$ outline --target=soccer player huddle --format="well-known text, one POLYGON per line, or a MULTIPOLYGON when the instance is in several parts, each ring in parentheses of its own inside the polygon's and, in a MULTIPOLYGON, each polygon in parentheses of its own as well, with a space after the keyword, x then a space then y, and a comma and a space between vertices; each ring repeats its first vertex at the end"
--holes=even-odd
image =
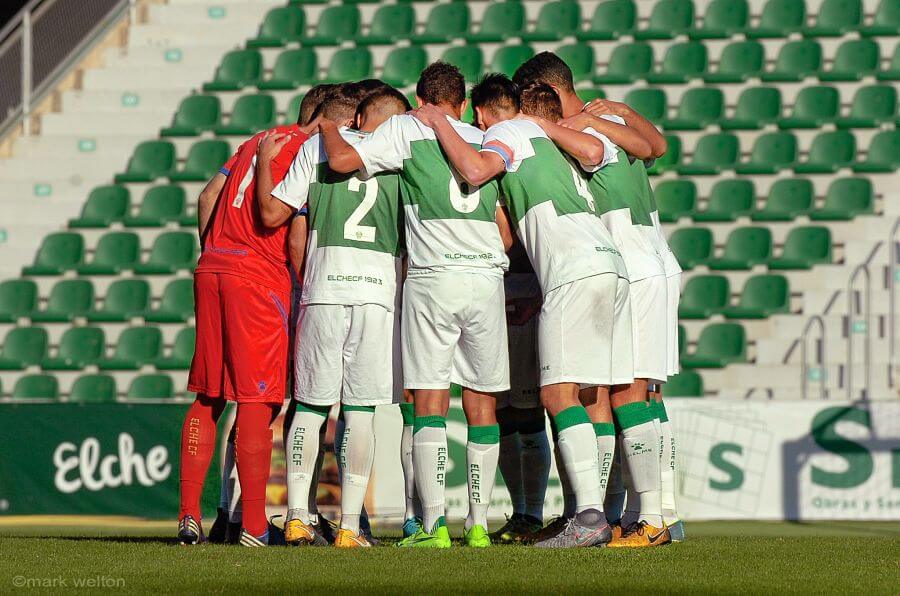
POLYGON ((287 371, 293 368, 293 394, 285 424, 288 509, 283 538, 288 544, 373 546, 363 506, 375 455, 375 408, 399 404, 403 421, 400 458, 405 479, 406 508, 401 547, 450 547, 444 496, 448 459, 446 424, 452 382, 460 385, 468 430, 466 457, 469 509, 464 526, 465 544, 524 543, 546 548, 601 546, 630 548, 662 545, 685 536, 674 503, 674 440, 660 392, 667 376, 678 372, 677 310, 681 271, 662 233, 646 168, 667 149, 657 129, 625 104, 603 100, 580 102, 568 66, 552 52, 542 52, 523 64, 512 78, 490 73, 470 90, 475 126, 460 121, 467 106, 465 80, 455 66, 437 61, 422 72, 416 88, 417 110, 396 90, 376 80, 315 87, 303 98, 298 124, 261 133, 244 143, 201 194, 198 208, 203 251, 195 276, 197 344, 188 387, 197 394, 183 425, 179 538, 184 544, 205 541, 198 502, 215 443, 216 423, 227 399, 237 402, 236 422, 226 449, 226 474, 236 465, 242 510, 231 539, 249 547, 281 542, 280 530, 265 519, 265 494, 272 447, 271 427, 287 392, 287 371), (341 478, 341 516, 336 535, 315 509, 316 486, 322 461, 325 423, 333 405, 340 404, 342 433, 335 443, 341 478), (565 500, 562 514, 545 526, 543 511, 551 460, 545 412, 550 416, 554 454, 565 500), (487 516, 498 466, 514 507, 505 525, 489 534, 487 516))

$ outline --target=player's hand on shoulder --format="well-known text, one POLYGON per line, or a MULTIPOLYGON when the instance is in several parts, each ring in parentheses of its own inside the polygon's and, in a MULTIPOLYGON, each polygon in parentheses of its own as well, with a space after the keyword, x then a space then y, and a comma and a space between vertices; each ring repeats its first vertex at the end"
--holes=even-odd
POLYGON ((430 128, 434 128, 440 120, 444 118, 444 114, 435 106, 431 104, 426 104, 416 109, 411 111, 410 114, 430 128))
POLYGON ((257 149, 257 159, 261 162, 269 162, 275 158, 280 152, 283 147, 289 142, 293 136, 292 134, 278 133, 270 131, 261 139, 257 149))
POLYGON ((590 119, 586 117, 586 113, 579 113, 566 118, 561 119, 556 123, 560 126, 574 130, 581 131, 589 124, 585 121, 590 119))
POLYGON ((604 115, 617 115, 622 116, 624 111, 628 109, 626 105, 620 102, 604 99, 594 99, 583 108, 583 111, 597 117, 604 115))

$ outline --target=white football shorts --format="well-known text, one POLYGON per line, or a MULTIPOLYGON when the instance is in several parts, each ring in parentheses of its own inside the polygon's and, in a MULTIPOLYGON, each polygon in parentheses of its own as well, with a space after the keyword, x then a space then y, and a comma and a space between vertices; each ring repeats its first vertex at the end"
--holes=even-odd
POLYGON ((538 326, 538 316, 534 316, 523 325, 508 325, 507 329, 508 333, 510 380, 510 388, 508 392, 501 393, 497 397, 497 409, 508 406, 520 409, 527 409, 540 406, 540 381, 537 346, 538 326))
POLYGON ((630 288, 634 357, 634 378, 648 379, 652 382, 665 382, 667 376, 670 348, 668 342, 669 326, 667 292, 667 279, 663 274, 631 282, 630 288))
POLYGON ((674 376, 680 372, 680 362, 678 329, 679 325, 678 318, 678 310, 680 302, 682 275, 681 273, 677 273, 666 278, 667 284, 667 370, 667 376, 674 376))

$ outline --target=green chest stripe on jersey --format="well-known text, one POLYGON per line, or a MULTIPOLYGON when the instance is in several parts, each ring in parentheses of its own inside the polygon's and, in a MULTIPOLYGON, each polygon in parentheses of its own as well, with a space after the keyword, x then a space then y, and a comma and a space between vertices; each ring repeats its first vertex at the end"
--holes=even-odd
POLYGON ((647 200, 647 192, 640 177, 640 173, 634 170, 634 164, 630 162, 627 155, 623 150, 618 149, 618 162, 608 164, 596 172, 587 175, 588 187, 595 200, 597 216, 602 215, 610 211, 629 208, 633 225, 653 226, 650 215, 651 210, 647 200))
POLYGON ((399 183, 397 175, 390 173, 380 174, 368 180, 360 180, 356 174, 337 174, 324 163, 318 165, 316 180, 310 187, 308 205, 310 227, 317 231, 317 247, 334 246, 349 247, 391 254, 398 257, 402 244, 402 214, 399 204, 399 183))
POLYGON ((524 159, 516 171, 504 174, 501 180, 501 188, 507 199, 507 203, 513 222, 517 225, 529 210, 548 201, 552 202, 558 216, 581 213, 592 213, 593 209, 589 202, 590 197, 582 196, 576 186, 575 178, 576 174, 568 161, 549 138, 532 138, 531 142, 534 152, 534 156, 524 159))
POLYGON ((632 174, 637 178, 639 184, 643 190, 644 194, 644 200, 651 213, 659 210, 655 201, 655 197, 651 186, 645 163, 641 160, 636 159, 631 165, 632 174))
MULTIPOLYGON (((411 157, 404 161, 401 173, 401 193, 404 205, 417 205, 419 220, 460 219, 494 222, 499 190, 496 182, 491 181, 478 188, 472 187, 459 177, 454 178, 449 165, 449 161, 436 140, 424 139, 410 143, 411 157)), ((472 145, 478 150, 479 145, 472 145)))

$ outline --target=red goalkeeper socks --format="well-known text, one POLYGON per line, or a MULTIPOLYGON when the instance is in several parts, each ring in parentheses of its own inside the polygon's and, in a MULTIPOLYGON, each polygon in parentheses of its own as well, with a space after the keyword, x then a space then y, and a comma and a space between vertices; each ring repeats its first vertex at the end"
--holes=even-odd
POLYGON ((201 519, 200 504, 204 482, 215 446, 217 420, 221 415, 226 403, 224 399, 199 395, 189 409, 182 428, 180 481, 181 495, 179 519, 186 515, 191 515, 197 520, 201 519))
POLYGON ((279 411, 278 405, 261 403, 243 403, 238 405, 236 425, 235 450, 237 470, 242 492, 243 526, 248 532, 257 537, 264 535, 268 528, 268 521, 266 515, 266 489, 269 476, 272 445, 272 435, 270 427, 272 421, 279 411))

